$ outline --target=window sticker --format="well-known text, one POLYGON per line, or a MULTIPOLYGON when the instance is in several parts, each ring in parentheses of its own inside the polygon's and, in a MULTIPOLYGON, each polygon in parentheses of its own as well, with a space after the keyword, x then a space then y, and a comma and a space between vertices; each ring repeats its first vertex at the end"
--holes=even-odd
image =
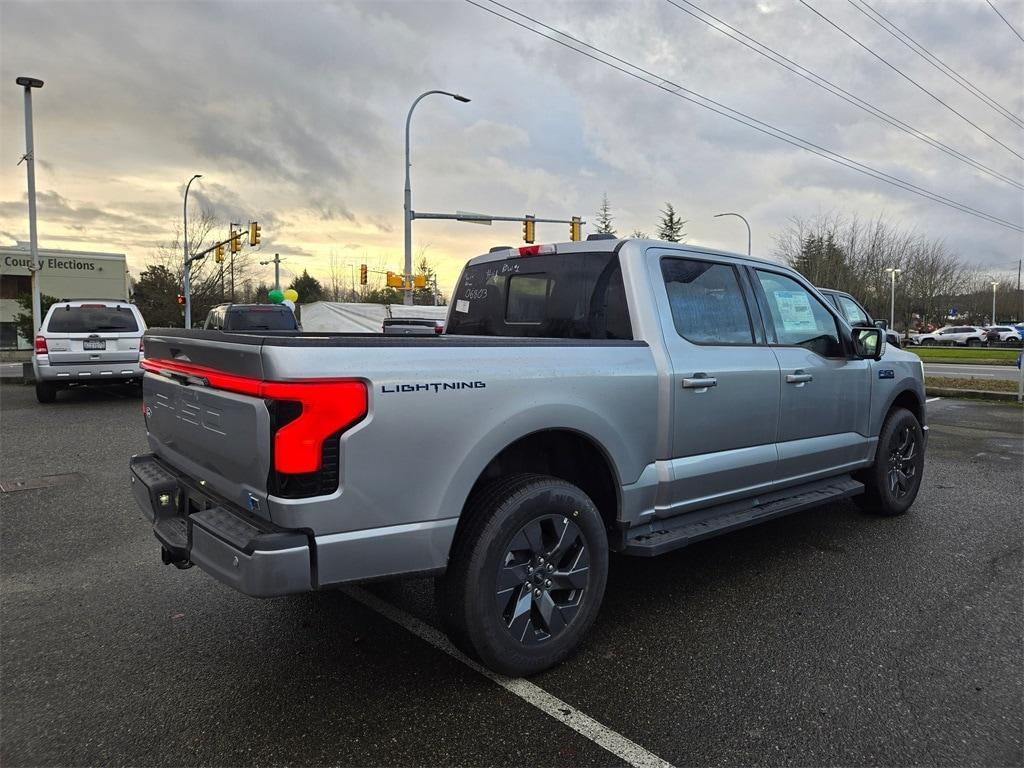
POLYGON ((780 314, 783 327, 786 332, 801 332, 818 330, 813 314, 808 295, 801 291, 774 291, 775 301, 780 314))
POLYGON ((455 308, 456 312, 465 313, 469 313, 470 305, 469 301, 462 299, 457 299, 455 308))

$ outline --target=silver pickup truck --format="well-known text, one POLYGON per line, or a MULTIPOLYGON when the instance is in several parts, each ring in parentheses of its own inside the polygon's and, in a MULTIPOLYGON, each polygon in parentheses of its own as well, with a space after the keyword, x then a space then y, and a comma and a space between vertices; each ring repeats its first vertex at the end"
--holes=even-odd
POLYGON ((246 594, 269 597, 373 579, 434 574, 440 618, 455 641, 493 669, 513 676, 538 672, 571 654, 595 619, 605 590, 610 551, 637 556, 658 555, 716 535, 849 496, 876 515, 899 515, 911 506, 921 483, 926 436, 922 365, 915 355, 886 346, 880 328, 854 328, 798 273, 777 264, 658 240, 595 240, 494 250, 468 262, 456 286, 443 336, 287 333, 233 334, 216 331, 152 329, 145 335, 144 415, 151 453, 131 458, 130 477, 136 499, 152 523, 166 563, 199 568, 246 594))

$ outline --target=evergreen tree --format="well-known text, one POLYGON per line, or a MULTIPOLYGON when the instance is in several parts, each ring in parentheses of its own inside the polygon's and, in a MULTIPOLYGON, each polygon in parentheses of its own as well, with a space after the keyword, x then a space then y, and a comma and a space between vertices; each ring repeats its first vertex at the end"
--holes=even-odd
POLYGON ((288 287, 297 291, 301 303, 307 304, 323 300, 323 289, 319 281, 304 269, 301 275, 294 278, 288 287))
MULTIPOLYGON (((32 296, 29 292, 16 297, 16 303, 23 311, 14 314, 13 319, 19 337, 31 344, 35 336, 32 313, 32 296)), ((40 294, 40 321, 44 317, 50 306, 58 300, 56 297, 45 294, 40 294)))
POLYGON ((684 230, 684 226, 688 221, 680 219, 677 215, 671 203, 666 202, 666 208, 661 211, 662 217, 658 224, 657 234, 659 239, 672 242, 682 242, 685 238, 686 234, 684 230))
POLYGON ((602 204, 596 216, 596 223, 595 232, 599 233, 616 235, 616 231, 613 225, 613 217, 610 211, 610 207, 607 195, 605 192, 602 198, 602 204))
POLYGON ((156 264, 148 267, 140 274, 134 286, 133 297, 134 302, 150 327, 179 327, 183 325, 183 308, 177 304, 176 296, 181 292, 181 284, 175 274, 166 265, 156 264))

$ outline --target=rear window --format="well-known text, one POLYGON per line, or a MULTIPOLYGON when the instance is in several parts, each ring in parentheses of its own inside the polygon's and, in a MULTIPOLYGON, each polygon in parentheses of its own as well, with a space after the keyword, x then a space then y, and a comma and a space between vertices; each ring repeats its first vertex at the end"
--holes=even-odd
POLYGON ((46 330, 51 333, 116 333, 137 332, 139 327, 133 312, 129 308, 103 307, 58 307, 54 309, 46 330))
POLYGON ((243 331, 258 330, 297 330, 297 324, 294 314, 287 308, 268 307, 257 307, 232 309, 227 312, 223 330, 243 331))
POLYGON ((633 339, 618 254, 612 253, 572 253, 518 258, 467 266, 453 295, 453 305, 446 332, 450 334, 585 339, 633 339))

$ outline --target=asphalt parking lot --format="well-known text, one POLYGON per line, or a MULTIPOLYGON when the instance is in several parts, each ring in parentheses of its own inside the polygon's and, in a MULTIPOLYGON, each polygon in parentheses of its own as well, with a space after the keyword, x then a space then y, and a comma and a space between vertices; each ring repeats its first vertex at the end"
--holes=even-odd
MULTIPOLYGON (((136 509, 127 484, 127 457, 146 448, 138 401, 130 390, 73 391, 51 406, 38 406, 29 387, 0 388, 0 484, 64 474, 56 486, 0 493, 0 565, 2 644, 0 761, 5 765, 616 765, 620 758, 342 591, 259 602, 237 594, 198 571, 163 566, 148 524, 136 509)), ((581 654, 531 681, 572 708, 673 765, 1020 765, 1022 761, 1022 514, 1024 450, 1021 410, 1015 406, 941 400, 930 404, 931 439, 924 488, 909 515, 891 521, 865 517, 847 502, 800 514, 651 560, 614 558, 604 608, 581 654)), ((403 614, 434 622, 430 583, 413 581, 365 589, 403 614)))

